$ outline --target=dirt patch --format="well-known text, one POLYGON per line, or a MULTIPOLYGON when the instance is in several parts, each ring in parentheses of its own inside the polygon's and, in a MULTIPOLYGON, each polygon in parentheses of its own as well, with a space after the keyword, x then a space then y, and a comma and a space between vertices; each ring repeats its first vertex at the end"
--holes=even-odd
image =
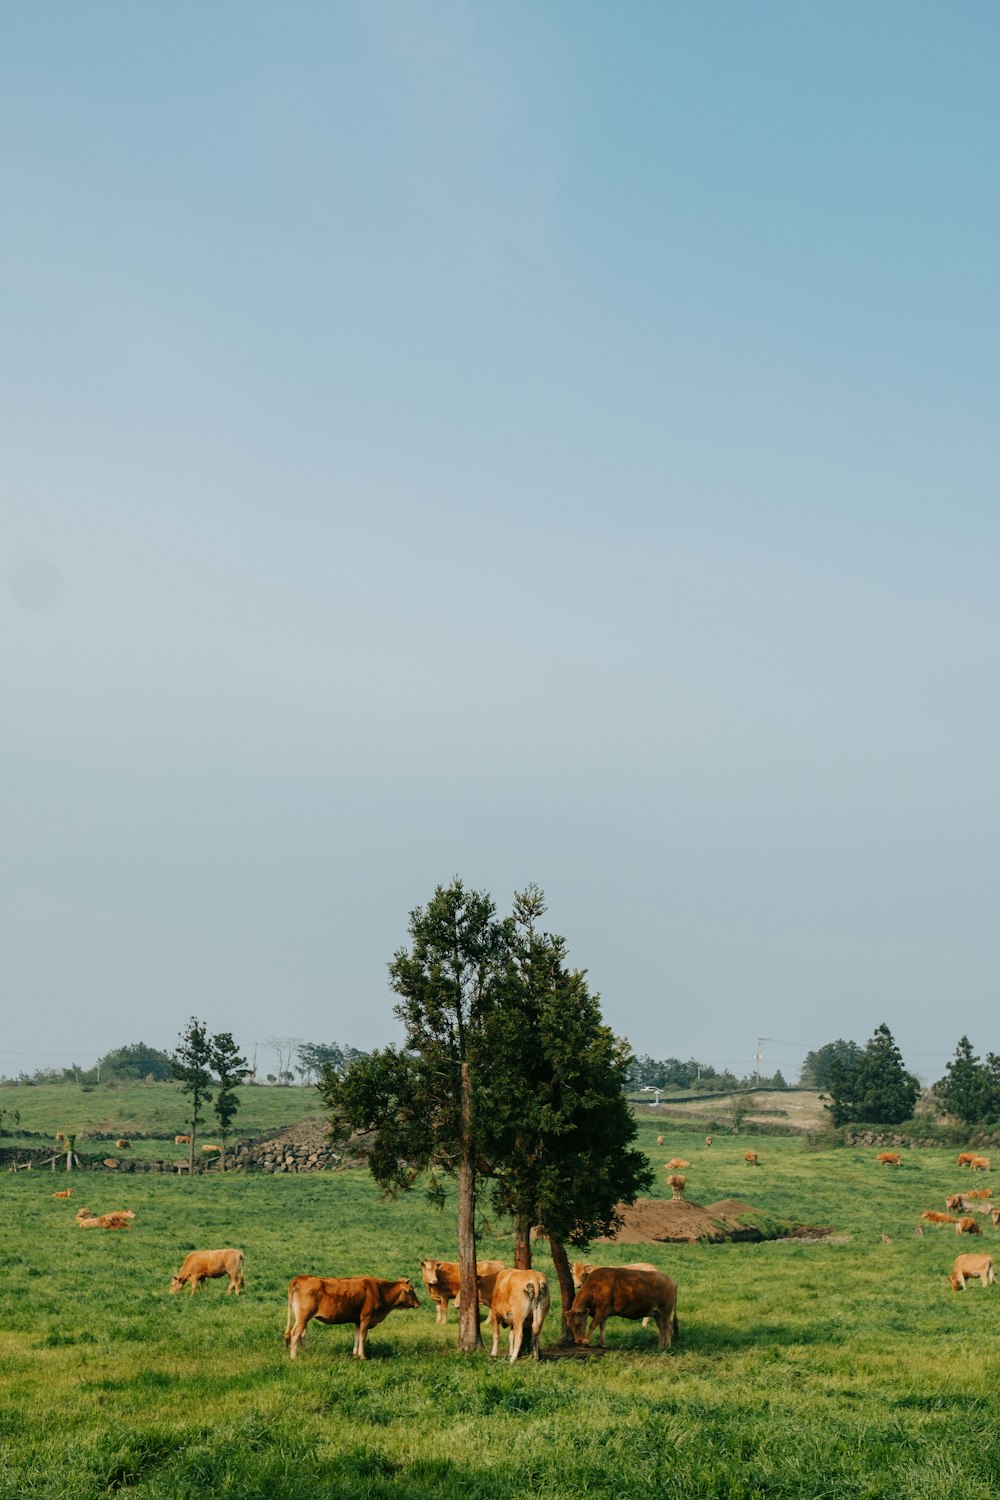
POLYGON ((729 1198, 704 1207, 688 1200, 668 1200, 640 1199, 628 1206, 620 1205, 624 1225, 614 1239, 603 1243, 646 1244, 655 1242, 682 1243, 737 1241, 758 1242, 764 1239, 826 1237, 830 1231, 777 1219, 741 1200, 729 1198))

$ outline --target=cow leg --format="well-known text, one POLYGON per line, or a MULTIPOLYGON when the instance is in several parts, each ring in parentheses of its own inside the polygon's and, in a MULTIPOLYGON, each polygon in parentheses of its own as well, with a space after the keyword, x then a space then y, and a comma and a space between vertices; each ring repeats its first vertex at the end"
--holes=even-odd
POLYGON ((192 1276, 189 1283, 190 1287, 190 1296, 194 1296, 199 1284, 199 1281, 197 1277, 192 1276))
POLYGON ((523 1321, 515 1316, 510 1326, 508 1345, 509 1359, 511 1363, 515 1362, 519 1356, 523 1337, 523 1321))
POLYGON ((306 1321, 300 1313, 296 1315, 296 1320, 290 1336, 290 1358, 294 1360, 297 1356, 300 1344, 304 1344, 306 1327, 306 1321))
POLYGON ((436 1304, 436 1324, 446 1325, 447 1321, 447 1299, 439 1297, 435 1298, 436 1304))
POLYGON ((491 1358, 495 1359, 498 1355, 499 1345, 499 1320, 491 1308, 490 1317, 490 1322, 492 1330, 492 1339, 491 1358))
POLYGON ((658 1348, 661 1350, 669 1346, 670 1339, 669 1332, 669 1320, 665 1311, 661 1308, 658 1308, 654 1315, 658 1330, 658 1348))

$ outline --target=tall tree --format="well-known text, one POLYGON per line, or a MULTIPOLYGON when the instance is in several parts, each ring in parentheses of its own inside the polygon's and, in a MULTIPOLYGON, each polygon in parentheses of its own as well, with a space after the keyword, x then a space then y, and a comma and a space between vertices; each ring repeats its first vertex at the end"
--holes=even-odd
POLYGON ((192 1016, 185 1031, 181 1033, 177 1049, 171 1060, 173 1075, 183 1094, 188 1095, 189 1157, 189 1177, 193 1177, 194 1154, 198 1126, 204 1122, 203 1106, 212 1100, 212 1047, 206 1024, 192 1016))
POLYGON ((602 1021, 599 997, 590 993, 584 973, 567 968, 565 939, 536 930, 546 906, 540 889, 532 885, 515 896, 513 941, 502 1002, 492 1007, 484 1022, 484 1038, 490 1061, 487 1102, 482 1109, 481 1145, 491 1166, 493 1208, 514 1218, 516 1267, 531 1267, 531 1226, 540 1225, 548 1236, 561 1291, 564 1337, 574 1292, 565 1244, 582 1250, 595 1235, 612 1235, 622 1222, 618 1207, 652 1185, 653 1175, 645 1154, 634 1145, 638 1130, 624 1095, 631 1051, 602 1021))
POLYGON ((218 1120, 222 1142, 221 1169, 226 1171, 226 1147, 229 1131, 240 1104, 238 1089, 249 1078, 249 1069, 246 1058, 241 1055, 231 1033, 222 1031, 210 1039, 210 1065, 217 1083, 214 1101, 214 1112, 218 1120))
POLYGON ((970 1125, 996 1121, 1000 1116, 1000 1058, 990 1052, 984 1064, 974 1055, 969 1039, 963 1035, 956 1048, 955 1056, 946 1066, 946 1076, 933 1085, 933 1093, 940 1108, 965 1124, 970 1125))
POLYGON ((901 1054, 887 1026, 882 1023, 856 1060, 836 1059, 831 1067, 828 1088, 834 1126, 853 1122, 893 1124, 910 1119, 920 1088, 917 1079, 905 1069, 901 1054))
POLYGON ((857 1062, 863 1050, 856 1042, 839 1039, 806 1054, 801 1069, 799 1083, 801 1088, 825 1091, 829 1084, 831 1067, 838 1062, 849 1066, 857 1062))
POLYGON ((426 907, 413 910, 409 922, 410 947, 398 950, 389 966, 390 985, 400 999, 394 1011, 405 1027, 405 1044, 358 1059, 339 1077, 332 1067, 324 1068, 319 1088, 328 1108, 335 1134, 361 1128, 378 1131, 370 1165, 377 1182, 390 1193, 410 1188, 421 1171, 429 1174, 432 1191, 440 1171, 455 1178, 457 1186, 457 1234, 461 1289, 459 1348, 468 1353, 480 1345, 476 1280, 475 1211, 479 1160, 477 1098, 484 1023, 505 982, 512 923, 498 920, 488 893, 467 891, 457 876, 448 887, 439 886, 426 907))

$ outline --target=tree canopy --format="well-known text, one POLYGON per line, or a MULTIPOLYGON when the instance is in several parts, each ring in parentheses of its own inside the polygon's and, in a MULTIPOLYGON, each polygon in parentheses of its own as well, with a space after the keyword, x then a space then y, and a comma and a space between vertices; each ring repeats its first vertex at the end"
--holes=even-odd
POLYGON ((112 1049, 99 1059, 98 1068, 104 1082, 113 1077, 122 1080, 142 1080, 151 1077, 158 1082, 169 1080, 173 1076, 170 1053, 151 1047, 141 1041, 112 1049))
POLYGON ((830 1096, 829 1108, 835 1125, 854 1122, 895 1124, 911 1118, 920 1089, 917 1079, 905 1069, 901 1054, 886 1024, 881 1023, 862 1051, 855 1057, 843 1056, 834 1059, 829 1071, 827 1090, 830 1096))
POLYGON ((1000 1055, 988 1053, 984 1064, 973 1052, 968 1036, 962 1036, 958 1042, 954 1059, 947 1063, 945 1077, 933 1085, 933 1093, 938 1106, 946 1113, 968 1125, 990 1123, 1000 1120, 1000 1055))

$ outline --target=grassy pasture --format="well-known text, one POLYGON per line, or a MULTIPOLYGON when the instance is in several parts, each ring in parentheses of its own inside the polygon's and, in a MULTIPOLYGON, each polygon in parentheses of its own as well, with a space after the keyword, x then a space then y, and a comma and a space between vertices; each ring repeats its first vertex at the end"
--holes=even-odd
MULTIPOLYGON (((140 1131, 149 1139, 135 1139, 131 1155, 158 1158, 165 1143, 173 1153, 174 1135, 184 1132, 188 1103, 176 1083, 100 1085, 88 1089, 70 1081, 30 1086, 0 1084, 0 1109, 20 1112, 20 1124, 14 1128, 9 1117, 5 1117, 2 1144, 24 1140, 23 1131, 44 1132, 53 1139, 58 1130, 76 1132, 85 1146, 84 1132, 95 1131, 129 1136, 140 1131)), ((280 1087, 255 1085, 238 1090, 240 1105, 231 1134, 237 1137, 276 1131, 308 1116, 321 1114, 321 1106, 316 1088, 293 1085, 280 1087)), ((204 1125, 199 1128, 200 1138, 209 1142, 217 1137, 217 1123, 209 1104, 204 1125)), ((45 1144, 34 1139, 27 1144, 45 1144)))
MULTIPOLYGON (((701 1203, 738 1195, 770 1214, 837 1229, 849 1242, 594 1247, 590 1256, 610 1263, 649 1258, 679 1282, 680 1346, 660 1356, 653 1329, 612 1321, 606 1357, 509 1364, 455 1353, 455 1316, 440 1330, 418 1280, 422 1255, 454 1255, 453 1222, 416 1196, 383 1204, 366 1173, 205 1178, 79 1176, 71 1203, 52 1201, 52 1174, 34 1172, 0 1178, 0 1455, 0 1500, 39 1496, 78 1500, 124 1492, 148 1500, 313 1497, 497 1497, 531 1490, 556 1500, 595 1496, 987 1497, 1000 1485, 1000 1288, 952 1294, 944 1277, 958 1249, 1000 1249, 1000 1232, 960 1242, 950 1228, 913 1236, 919 1212, 968 1182, 949 1152, 907 1153, 899 1170, 876 1166, 873 1151, 807 1151, 800 1140, 753 1138, 763 1165, 744 1167, 745 1137, 719 1137, 707 1152, 701 1135, 668 1128, 665 1147, 655 1148, 657 1125, 642 1123, 642 1138, 658 1168, 673 1153, 688 1158, 688 1194, 701 1203), (312 1326, 303 1356, 292 1366, 282 1346, 287 1280, 302 1273, 411 1275, 423 1299, 420 1310, 394 1313, 370 1335, 367 1364, 350 1360, 351 1329, 312 1326), (236 1303, 217 1281, 195 1297, 168 1295, 168 1282, 188 1249, 232 1244, 247 1251, 247 1291, 236 1303), (79 1231, 72 1216, 81 1201, 96 1211, 132 1205, 138 1216, 130 1232, 79 1231)), ((482 1239, 482 1255, 510 1258, 503 1225, 491 1225, 482 1239)), ((551 1270, 546 1248, 538 1246, 537 1265, 551 1270)))

